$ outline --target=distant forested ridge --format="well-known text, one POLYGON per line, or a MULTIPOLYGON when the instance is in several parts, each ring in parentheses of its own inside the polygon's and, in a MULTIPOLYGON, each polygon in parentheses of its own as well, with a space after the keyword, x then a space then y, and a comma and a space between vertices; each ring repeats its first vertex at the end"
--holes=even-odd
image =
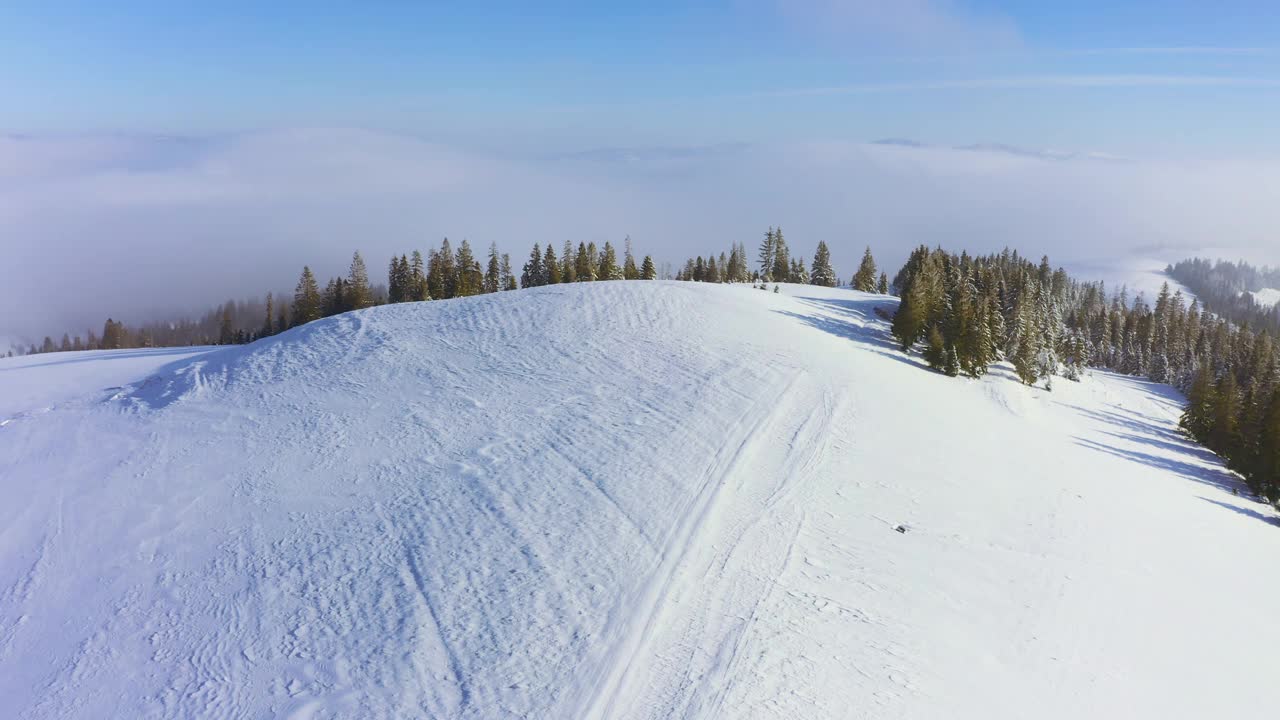
POLYGON ((1280 289, 1280 268, 1256 267, 1244 262, 1214 261, 1194 257, 1166 267, 1166 274, 1186 287, 1200 299, 1205 310, 1225 318, 1238 325, 1247 325, 1256 329, 1267 329, 1274 335, 1280 332, 1280 305, 1262 305, 1251 294, 1266 289, 1280 289))

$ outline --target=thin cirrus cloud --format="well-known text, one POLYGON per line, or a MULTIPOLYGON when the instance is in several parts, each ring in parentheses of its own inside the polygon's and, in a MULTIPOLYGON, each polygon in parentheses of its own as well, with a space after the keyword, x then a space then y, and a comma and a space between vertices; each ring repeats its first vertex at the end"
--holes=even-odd
POLYGON ((1280 88, 1280 79, 1215 75, 1126 74, 1065 74, 1061 75, 1043 75, 975 78, 954 80, 893 83, 876 83, 821 87, 789 88, 763 92, 758 95, 779 96, 861 94, 941 90, 1096 88, 1167 88, 1171 87, 1280 88))
POLYGON ((890 3, 879 0, 772 0, 772 10, 791 26, 835 42, 854 40, 864 46, 961 49, 1004 47, 1016 47, 1022 44, 1021 35, 1012 19, 999 15, 982 15, 964 10, 945 0, 896 0, 890 3))

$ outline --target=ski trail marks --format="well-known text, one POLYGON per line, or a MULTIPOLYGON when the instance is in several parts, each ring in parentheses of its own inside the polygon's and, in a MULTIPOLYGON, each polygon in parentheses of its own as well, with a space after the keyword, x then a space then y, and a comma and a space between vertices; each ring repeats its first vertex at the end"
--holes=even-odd
POLYGON ((663 547, 660 563, 643 586, 629 614, 620 622, 591 697, 582 706, 582 718, 702 716, 720 706, 735 677, 739 654, 799 535, 803 514, 795 498, 820 469, 822 457, 831 439, 831 421, 842 409, 832 394, 802 372, 746 415, 726 434, 728 438, 701 474, 699 494, 682 515, 663 547))

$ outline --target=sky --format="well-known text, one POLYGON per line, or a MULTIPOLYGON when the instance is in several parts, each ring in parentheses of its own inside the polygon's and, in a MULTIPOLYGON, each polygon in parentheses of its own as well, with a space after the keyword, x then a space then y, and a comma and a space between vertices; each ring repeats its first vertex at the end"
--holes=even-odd
POLYGON ((1066 4, 1024 0, 733 0, 681 3, 665 0, 600 2, 254 2, 184 3, 125 0, 110 2, 7 2, 0 11, 0 126, 11 132, 82 131, 194 133, 306 126, 360 127, 412 133, 480 147, 569 148, 578 145, 696 144, 906 136, 937 142, 998 142, 1130 152, 1280 150, 1268 120, 1280 109, 1280 7, 1264 0, 1083 0, 1066 4))
POLYGON ((65 2, 0 4, 0 347, 100 325, 107 314, 133 322, 199 311, 226 299, 290 290, 304 262, 323 278, 343 272, 353 250, 360 249, 377 274, 390 256, 465 238, 479 249, 496 243, 520 265, 531 244, 634 239, 638 249, 669 263, 758 240, 768 226, 783 226, 796 253, 808 258, 819 239, 830 244, 838 273, 846 277, 867 245, 891 273, 918 243, 982 252, 1011 246, 1113 282, 1149 281, 1162 265, 1199 253, 1280 265, 1280 132, 1280 9, 1263 2, 903 0, 733 0, 697 3, 475 2, 65 2))

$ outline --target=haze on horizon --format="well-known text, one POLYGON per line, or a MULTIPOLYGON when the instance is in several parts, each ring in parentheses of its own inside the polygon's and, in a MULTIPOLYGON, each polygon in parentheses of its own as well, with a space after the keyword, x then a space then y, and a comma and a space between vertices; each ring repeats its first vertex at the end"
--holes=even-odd
POLYGON ((460 9, 420 7, 370 8, 334 3, 223 4, 194 10, 157 2, 12 4, 0 21, 0 241, 0 343, 99 326, 107 314, 135 321, 290 287, 304 262, 323 275, 339 273, 357 248, 379 275, 389 255, 465 238, 481 249, 495 242, 519 264, 533 243, 633 238, 640 250, 672 263, 743 240, 751 247, 769 225, 783 225, 798 252, 808 257, 819 239, 830 244, 843 277, 867 244, 890 272, 920 242, 979 252, 1009 246, 1083 268, 1142 266, 1210 253, 1276 264, 1280 144, 1270 126, 1280 100, 1280 12, 1264 3, 1085 2, 1058 9, 1031 2, 735 1, 686 7, 681 4, 487 3, 460 9), (868 144, 880 138, 907 138, 928 148, 868 144), (956 150, 978 142, 1026 149, 956 150))

